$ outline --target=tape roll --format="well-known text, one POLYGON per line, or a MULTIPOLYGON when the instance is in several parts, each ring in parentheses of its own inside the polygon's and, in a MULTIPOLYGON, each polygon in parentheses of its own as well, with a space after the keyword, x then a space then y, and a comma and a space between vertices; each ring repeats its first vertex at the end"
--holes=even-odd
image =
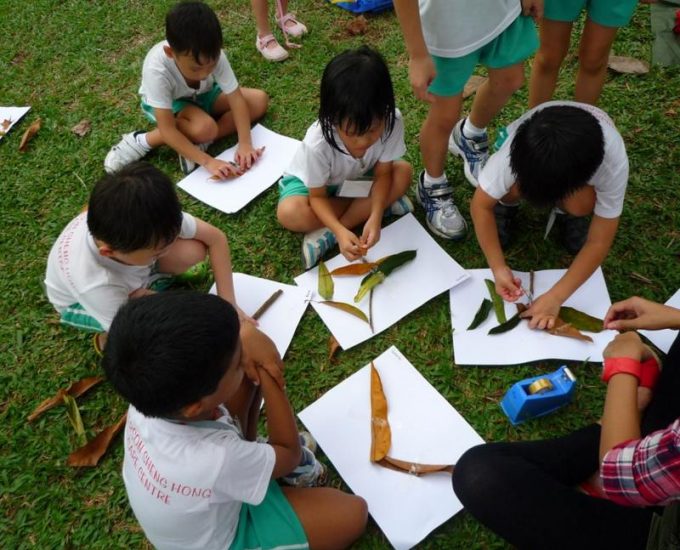
POLYGON ((528 390, 528 394, 532 395, 544 393, 554 389, 553 384, 548 379, 544 378, 540 378, 529 385, 528 390))

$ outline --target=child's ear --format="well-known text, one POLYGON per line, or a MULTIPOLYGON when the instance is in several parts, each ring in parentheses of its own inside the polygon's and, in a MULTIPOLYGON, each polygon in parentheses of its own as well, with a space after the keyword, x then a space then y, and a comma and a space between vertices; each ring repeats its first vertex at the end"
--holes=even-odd
POLYGON ((109 245, 105 244, 101 244, 98 248, 100 255, 104 257, 111 257, 113 256, 115 252, 109 245))
POLYGON ((195 402, 185 406, 180 410, 180 414, 185 418, 189 420, 194 418, 200 415, 204 412, 203 400, 199 398, 199 400, 195 402))
POLYGON ((171 59, 175 59, 173 58, 175 57, 173 49, 168 45, 164 45, 163 48, 163 50, 166 56, 171 59))

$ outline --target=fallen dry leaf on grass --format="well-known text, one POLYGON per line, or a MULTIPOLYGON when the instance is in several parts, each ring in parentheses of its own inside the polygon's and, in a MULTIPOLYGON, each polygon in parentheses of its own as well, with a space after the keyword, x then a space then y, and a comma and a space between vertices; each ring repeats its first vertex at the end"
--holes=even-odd
POLYGON ((473 95, 483 83, 487 81, 487 77, 476 75, 472 75, 468 80, 465 85, 462 94, 463 100, 473 95))
POLYGON ((331 334, 329 338, 328 345, 328 352, 329 350, 328 358, 329 362, 332 362, 337 352, 340 348, 339 343, 335 337, 331 334))
POLYGON ((12 119, 4 119, 0 124, 0 135, 5 135, 7 132, 12 123, 12 119))
POLYGON ((26 151, 28 143, 37 133, 41 127, 41 118, 38 118, 30 125, 24 133, 21 140, 19 147, 19 151, 24 152, 26 151))
POLYGON ((351 36, 363 35, 367 32, 368 28, 368 22, 365 16, 361 15, 349 21, 346 26, 347 33, 351 36))
POLYGON ((67 461, 68 465, 75 467, 89 467, 96 466, 103 455, 107 450, 112 440, 125 424, 127 416, 126 412, 117 423, 104 429, 93 439, 69 455, 67 461))
POLYGON ((67 389, 61 389, 52 397, 47 399, 40 403, 32 413, 28 416, 28 421, 31 422, 48 410, 63 402, 63 395, 66 394, 74 398, 81 396, 94 386, 103 380, 104 380, 104 377, 98 376, 88 377, 72 383, 67 389))
POLYGON ((623 74, 647 74, 649 71, 649 65, 647 62, 630 57, 610 55, 608 61, 608 66, 612 71, 623 74))
POLYGON ((83 137, 89 133, 91 129, 91 123, 88 119, 82 120, 71 129, 72 132, 80 137, 83 137))

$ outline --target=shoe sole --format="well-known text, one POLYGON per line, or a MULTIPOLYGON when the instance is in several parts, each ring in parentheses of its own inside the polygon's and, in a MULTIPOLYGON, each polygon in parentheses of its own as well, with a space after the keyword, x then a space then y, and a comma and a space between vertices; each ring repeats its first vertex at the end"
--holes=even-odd
MULTIPOLYGON (((448 235, 440 231, 430 223, 430 222, 426 215, 426 224, 429 230, 434 234, 439 237, 447 240, 458 241, 463 240, 467 233, 467 222, 464 221, 465 223, 463 231, 461 233, 454 236, 448 235)), ((416 190, 416 199, 419 205, 425 209, 421 200, 419 190, 416 190)))
POLYGON ((450 135, 448 145, 448 149, 450 153, 461 158, 464 164, 464 174, 467 180, 474 188, 478 188, 478 180, 474 176, 471 171, 466 157, 464 153, 458 146, 450 135))

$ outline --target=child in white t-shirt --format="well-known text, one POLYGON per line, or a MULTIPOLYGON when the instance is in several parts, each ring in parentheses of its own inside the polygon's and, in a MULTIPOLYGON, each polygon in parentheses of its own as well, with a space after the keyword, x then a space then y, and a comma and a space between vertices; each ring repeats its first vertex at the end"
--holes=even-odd
POLYGON ((129 163, 141 159, 152 149, 164 144, 178 152, 182 171, 187 174, 199 165, 204 166, 212 175, 223 178, 239 175, 249 168, 262 155, 262 150, 252 148, 250 122, 263 116, 268 106, 268 96, 261 90, 240 87, 223 50, 223 39, 220 24, 213 10, 202 2, 181 2, 171 9, 166 18, 166 40, 155 45, 145 57, 142 72, 142 82, 139 90, 143 113, 157 127, 149 132, 138 131, 124 135, 121 141, 110 150, 104 161, 106 172, 113 173, 129 163), (208 146, 215 140, 235 132, 238 136, 238 146, 234 164, 214 158, 206 153, 208 146))
POLYGON ((400 215, 413 211, 413 206, 405 195, 411 183, 412 169, 409 163, 399 159, 405 152, 403 119, 395 106, 393 90, 388 68, 379 53, 365 46, 358 49, 346 51, 335 57, 325 68, 321 83, 319 118, 308 130, 301 145, 279 183, 280 197, 277 213, 279 222, 289 230, 306 233, 303 240, 302 255, 306 269, 314 266, 337 242, 341 253, 350 261, 358 259, 379 240, 383 214, 400 215), (362 235, 357 236, 352 230, 364 222, 362 235))
MULTIPOLYGON (((128 302, 114 319, 102 365, 113 386, 130 403, 124 440, 123 477, 130 504, 149 541, 158 549, 202 550, 347 547, 364 532, 368 511, 364 499, 329 488, 280 487, 276 480, 294 473, 305 455, 281 378, 282 364, 255 367, 256 379, 244 374, 243 365, 250 359, 244 355, 239 338, 239 320, 232 306, 216 296, 194 292, 173 292, 128 302), (256 441, 261 402, 266 407, 267 443, 256 441)), ((268 338, 260 333, 261 345, 272 345, 268 338)))
POLYGON ((530 318, 531 328, 552 328, 562 303, 591 276, 607 256, 617 231, 628 180, 628 160, 623 139, 606 113, 596 107, 581 103, 556 101, 540 104, 507 127, 508 137, 497 152, 491 156, 479 176, 479 183, 471 203, 471 212, 479 244, 494 275, 497 291, 505 300, 514 301, 524 293, 505 260, 503 250, 509 243, 520 199, 524 199, 535 205, 552 207, 547 233, 555 221, 560 230, 562 243, 575 258, 564 276, 547 292, 536 299, 522 316, 530 318), (591 222, 585 217, 592 214, 591 222))
POLYGON ((182 274, 209 256, 219 296, 235 305, 230 253, 226 235, 216 227, 182 211, 173 183, 164 173, 147 162, 135 162, 115 174, 106 176, 95 185, 89 200, 88 208, 69 223, 52 247, 48 258, 45 282, 47 297, 60 314, 63 324, 95 332, 95 348, 101 350, 109 327, 118 309, 130 298, 135 298, 155 292, 149 288, 164 274, 182 274))

